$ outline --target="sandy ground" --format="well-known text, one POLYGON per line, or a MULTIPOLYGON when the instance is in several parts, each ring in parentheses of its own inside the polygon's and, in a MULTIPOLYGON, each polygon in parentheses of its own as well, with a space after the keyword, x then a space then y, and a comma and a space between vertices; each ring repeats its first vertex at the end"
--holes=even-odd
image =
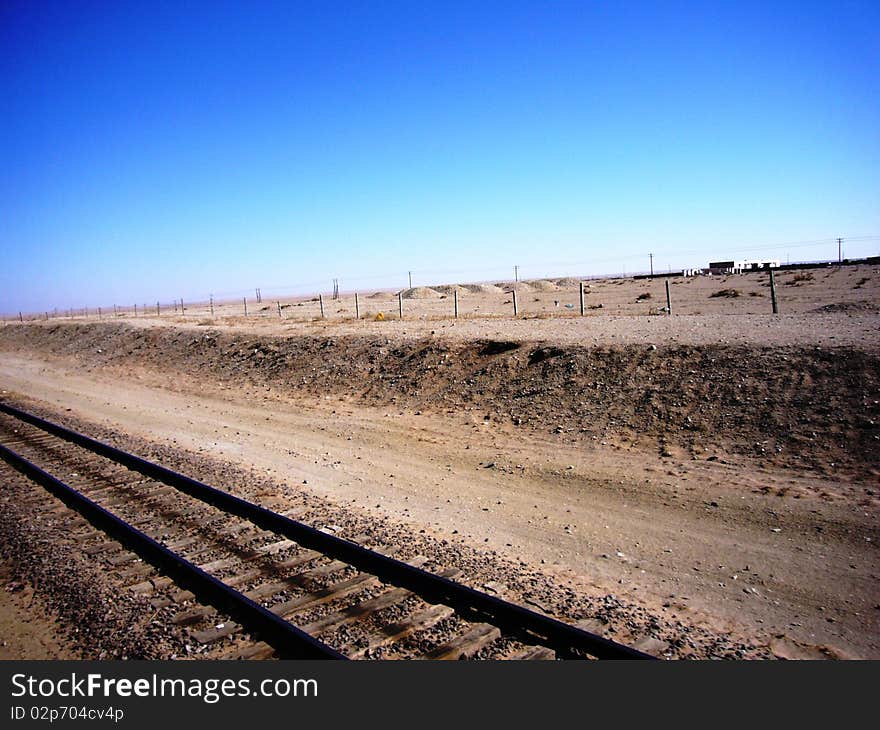
MULTIPOLYGON (((259 304, 249 298, 246 318, 244 299, 209 302, 186 303, 183 314, 178 304, 161 303, 157 317, 156 302, 139 303, 136 317, 132 305, 126 309, 109 303, 101 309, 100 318, 150 326, 164 323, 179 326, 217 325, 271 333, 321 332, 329 328, 337 334, 389 332, 397 336, 420 336, 445 324, 445 335, 464 339, 492 335, 491 318, 504 320, 493 329, 503 329, 509 336, 535 339, 536 329, 550 340, 566 342, 639 342, 647 338, 698 343, 714 341, 716 327, 731 328, 731 335, 739 341, 775 343, 793 324, 785 316, 821 311, 876 314, 880 309, 880 266, 862 265, 775 273, 779 316, 773 318, 768 274, 762 272, 725 276, 703 276, 668 279, 674 319, 665 317, 667 279, 636 280, 623 278, 585 280, 585 318, 580 318, 579 281, 572 278, 481 284, 419 286, 402 292, 404 321, 400 321, 397 292, 383 291, 360 292, 356 309, 353 292, 343 292, 337 301, 324 294, 324 319, 317 297, 267 297, 259 304), (517 291, 518 322, 513 322, 513 291, 517 291), (459 319, 454 319, 454 289, 458 290, 459 319), (613 317, 619 322, 606 331, 603 324, 613 317), (699 322, 706 322, 707 332, 699 333, 699 322), (374 321, 380 312, 386 321, 374 321), (710 318, 687 320, 693 316, 710 318)), ((36 321, 99 321, 98 309, 34 313, 24 318, 36 321)), ((880 336, 876 320, 860 319, 875 340, 880 336)), ((835 342, 830 332, 825 339, 835 342)))
POLYGON ((0 563, 0 638, 0 660, 26 660, 79 659, 80 657, 57 632, 58 617, 44 603, 31 586, 15 579, 9 569, 0 563))
MULTIPOLYGON (((217 329, 224 332, 273 336, 383 336, 396 340, 412 341, 432 336, 451 342, 468 342, 487 339, 502 339, 516 341, 542 341, 568 345, 607 346, 639 344, 713 345, 723 340, 726 344, 776 347, 798 345, 880 347, 880 318, 876 312, 858 311, 769 316, 765 314, 733 316, 723 314, 662 316, 604 315, 592 317, 569 317, 549 319, 516 318, 442 320, 336 321, 282 322, 275 320, 252 320, 239 317, 196 320, 184 318, 155 318, 119 319, 125 324, 146 329, 161 327, 200 332, 210 329, 217 329)), ((51 320, 37 325, 53 326, 57 320, 51 320)))
MULTIPOLYGON (((178 367, 165 370, 145 361, 101 361, 97 355, 49 354, 18 346, 0 352, 0 388, 136 436, 251 466, 340 504, 397 520, 414 530, 491 549, 586 588, 630 597, 718 631, 732 631, 765 642, 778 657, 880 657, 880 575, 876 451, 869 435, 858 460, 869 468, 842 473, 788 467, 741 453, 699 458, 683 451, 661 452, 610 431, 599 439, 570 438, 455 409, 421 409, 371 401, 351 393, 269 386, 178 367)), ((452 296, 420 292, 423 314, 403 321, 293 320, 294 304, 282 316, 242 317, 231 310, 200 321, 195 316, 119 318, 140 327, 169 327, 203 334, 209 329, 250 336, 320 334, 342 339, 352 335, 387 336, 389 343, 435 336, 453 342, 500 340, 603 346, 637 344, 797 348, 800 359, 812 348, 852 348, 872 359, 880 347, 880 292, 876 266, 788 273, 779 276, 780 316, 770 317, 766 274, 673 281, 675 317, 649 314, 666 301, 662 281, 591 282, 590 300, 604 304, 583 318, 564 314, 552 301, 576 296, 577 286, 535 292, 519 318, 501 318, 504 293, 461 294, 490 317, 440 320, 430 307, 447 307, 452 296), (739 290, 737 297, 710 297, 723 288, 739 290)), ((874 430, 877 392, 862 392, 850 381, 851 399, 836 407, 860 409, 849 421, 874 430)), ((396 312, 396 297, 383 294, 368 301, 389 304, 396 312)))
POLYGON ((833 486, 823 479, 783 471, 747 469, 734 461, 663 461, 637 450, 608 443, 586 449, 536 437, 524 441, 519 434, 496 425, 477 426, 457 419, 351 406, 337 401, 307 402, 268 396, 260 401, 198 383, 178 384, 176 393, 149 373, 82 374, 60 364, 4 355, 0 371, 4 387, 138 436, 251 465, 336 501, 397 518, 413 528, 468 541, 559 572, 561 580, 570 580, 682 611, 690 620, 722 630, 730 625, 805 655, 879 656, 877 509, 856 509, 844 500, 827 501, 817 495, 833 486))

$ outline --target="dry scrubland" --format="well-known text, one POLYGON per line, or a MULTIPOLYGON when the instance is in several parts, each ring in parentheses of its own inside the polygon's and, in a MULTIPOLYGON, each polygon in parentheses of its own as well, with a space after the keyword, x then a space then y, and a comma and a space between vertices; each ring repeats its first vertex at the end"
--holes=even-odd
POLYGON ((352 301, 324 302, 329 320, 318 320, 315 302, 287 300, 280 319, 274 302, 243 316, 240 303, 217 304, 213 320, 203 312, 97 321, 15 323, 0 329, 0 382, 5 398, 18 399, 104 430, 108 439, 136 439, 204 464, 227 463, 292 487, 353 520, 381 520, 399 541, 435 539, 453 562, 466 559, 473 582, 504 581, 514 600, 530 600, 522 575, 541 576, 543 609, 622 639, 628 629, 655 637, 654 653, 667 656, 880 657, 880 605, 877 515, 880 439, 880 274, 875 266, 786 272, 777 277, 780 316, 772 317, 767 274, 671 280, 674 316, 657 313, 666 302, 663 280, 600 280, 588 282, 587 317, 579 318, 577 279, 517 283, 519 317, 513 318, 509 293, 480 284, 459 288, 460 319, 451 319, 451 287, 407 291, 404 321, 398 321, 395 292, 360 296, 362 321, 353 321, 352 301), (486 568, 504 563, 501 575, 486 568))
MULTIPOLYGON (((513 313, 512 293, 516 290, 518 315, 524 318, 562 318, 579 316, 579 279, 566 277, 528 281, 421 286, 400 290, 405 320, 420 321, 452 319, 457 291, 460 319, 510 318, 513 313)), ((178 304, 161 302, 157 318, 156 301, 137 302, 137 316, 131 304, 118 304, 116 318, 128 321, 212 324, 262 326, 321 322, 319 297, 266 297, 258 304, 251 294, 247 299, 247 318, 243 299, 213 301, 213 315, 209 301, 186 302, 183 315, 178 304)), ((863 265, 776 273, 781 314, 800 314, 818 311, 875 311, 878 299, 877 266, 863 265)), ((668 278, 675 315, 706 315, 719 314, 762 315, 771 311, 769 276, 765 271, 741 275, 668 278)), ((661 315, 666 304, 665 279, 610 278, 585 280, 585 314, 590 317, 613 315, 661 315)), ((399 319, 398 291, 360 290, 357 314, 361 320, 374 320, 380 313, 387 322, 399 319)), ((354 292, 342 292, 337 300, 324 293, 324 316, 334 322, 356 319, 354 292)), ((90 321, 99 320, 97 308, 48 312, 50 319, 90 321)), ((101 320, 114 319, 114 304, 102 307, 101 320)), ((34 313, 24 318, 37 321, 46 319, 44 313, 34 313)), ((545 331, 532 332, 533 337, 545 335, 545 331)))

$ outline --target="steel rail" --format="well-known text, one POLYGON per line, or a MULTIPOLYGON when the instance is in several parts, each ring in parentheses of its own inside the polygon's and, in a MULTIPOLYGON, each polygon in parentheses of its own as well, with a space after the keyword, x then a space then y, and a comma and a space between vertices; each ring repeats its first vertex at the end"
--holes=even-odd
POLYGON ((1 402, 0 411, 154 479, 158 480, 208 504, 245 519, 262 528, 287 537, 305 547, 350 564, 362 571, 373 574, 384 582, 408 589, 430 602, 445 604, 465 615, 475 615, 488 618, 488 622, 513 634, 531 634, 563 656, 571 657, 583 652, 600 659, 637 659, 652 660, 656 657, 537 612, 476 590, 319 530, 181 474, 1 402))
POLYGON ((177 584, 192 591, 201 600, 225 611, 275 649, 281 658, 296 659, 348 659, 344 656, 196 566, 20 455, 0 443, 0 458, 27 477, 41 485, 97 527, 174 579, 177 584))

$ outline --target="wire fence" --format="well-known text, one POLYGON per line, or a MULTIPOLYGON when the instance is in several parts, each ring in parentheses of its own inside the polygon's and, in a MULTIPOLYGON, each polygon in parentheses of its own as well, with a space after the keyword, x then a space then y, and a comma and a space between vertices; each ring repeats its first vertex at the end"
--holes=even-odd
MULTIPOLYGON (((350 277, 340 286, 340 279, 284 284, 262 288, 214 292, 206 297, 184 297, 170 302, 166 299, 116 303, 95 307, 52 308, 48 310, 0 314, 3 322, 59 319, 94 318, 146 316, 153 310, 159 317, 174 314, 185 316, 216 316, 218 308, 230 313, 238 300, 243 301, 242 310, 247 307, 249 317, 253 312, 270 317, 271 307, 267 309, 262 300, 281 302, 281 316, 288 307, 300 305, 303 300, 317 300, 318 295, 305 292, 322 292, 325 299, 334 295, 374 292, 374 287, 381 290, 404 291, 412 288, 415 274, 420 286, 435 287, 430 282, 465 280, 469 281, 480 280, 503 285, 505 280, 512 278, 514 283, 530 274, 533 280, 549 271, 568 272, 603 269, 607 273, 573 277, 585 281, 624 277, 641 277, 651 275, 670 275, 675 272, 669 264, 660 265, 660 259, 679 258, 706 255, 704 250, 665 252, 655 258, 654 253, 625 256, 593 257, 588 264, 582 261, 545 261, 524 266, 494 267, 480 270, 475 268, 383 273, 350 277), (327 286, 332 281, 332 289, 327 286)), ((823 259, 790 263, 789 256, 781 268, 808 265, 828 265, 871 260, 867 259, 844 259, 844 244, 854 244, 862 249, 880 240, 880 234, 784 242, 770 242, 735 248, 729 253, 739 256, 760 251, 765 256, 771 252, 809 249, 827 251, 835 247, 838 260, 823 259)), ((682 273, 692 273, 699 270, 689 269, 682 273)))
MULTIPOLYGON (((769 311, 764 290, 774 284, 767 269, 736 274, 706 270, 640 271, 623 276, 566 277, 409 287, 401 290, 369 289, 348 292, 337 287, 332 293, 313 295, 265 295, 257 288, 252 296, 232 297, 134 303, 130 305, 46 311, 2 318, 4 323, 45 321, 98 321, 153 320, 171 322, 205 324, 219 321, 234 322, 256 321, 307 322, 353 320, 434 320, 463 318, 522 317, 567 317, 606 314, 698 314, 717 309, 723 303, 724 312, 756 314, 769 311), (701 280, 705 282, 689 291, 680 306, 676 306, 676 288, 701 280), (717 292, 715 282, 728 280, 733 275, 746 284, 717 292), (633 299, 632 288, 620 287, 625 282, 635 282, 643 288, 633 299)), ((780 276, 796 270, 880 265, 880 257, 839 262, 826 260, 783 264, 773 270, 780 276)), ((809 299, 800 293, 787 299, 795 307, 809 299)), ((846 294, 849 299, 858 301, 862 284, 846 294)), ((811 280, 804 277, 797 284, 811 280)))

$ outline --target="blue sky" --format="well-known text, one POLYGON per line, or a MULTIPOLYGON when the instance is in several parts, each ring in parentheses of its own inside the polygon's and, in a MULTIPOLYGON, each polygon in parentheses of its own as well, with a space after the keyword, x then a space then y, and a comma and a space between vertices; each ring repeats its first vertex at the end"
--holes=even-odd
POLYGON ((578 3, 18 2, 0 4, 0 311, 59 309, 264 291, 318 291, 339 277, 343 289, 403 286, 411 269, 415 284, 510 277, 515 263, 523 277, 647 270, 650 252, 657 268, 695 266, 742 252, 797 260, 836 257, 835 236, 845 236, 845 256, 880 253, 880 2, 582 2, 578 3))

